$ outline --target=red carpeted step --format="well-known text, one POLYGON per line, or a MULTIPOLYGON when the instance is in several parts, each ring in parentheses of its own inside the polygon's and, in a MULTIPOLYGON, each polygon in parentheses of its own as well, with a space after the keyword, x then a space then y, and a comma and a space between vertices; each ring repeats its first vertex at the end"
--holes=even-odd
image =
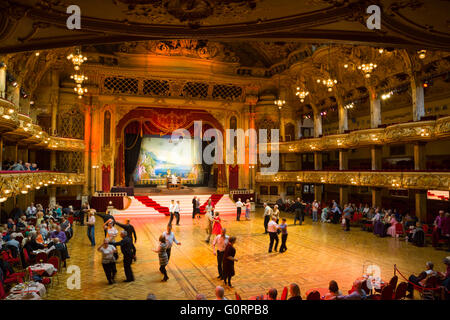
POLYGON ((200 207, 200 214, 205 214, 206 212, 206 210, 205 209, 208 203, 209 199, 211 199, 211 203, 214 208, 216 205, 220 200, 223 196, 223 194, 212 194, 210 198, 208 198, 206 202, 201 206, 200 207))
POLYGON ((154 208, 157 211, 167 216, 170 215, 169 210, 169 208, 164 206, 159 205, 159 204, 150 198, 149 198, 145 196, 135 196, 136 199, 145 205, 145 206, 154 208))

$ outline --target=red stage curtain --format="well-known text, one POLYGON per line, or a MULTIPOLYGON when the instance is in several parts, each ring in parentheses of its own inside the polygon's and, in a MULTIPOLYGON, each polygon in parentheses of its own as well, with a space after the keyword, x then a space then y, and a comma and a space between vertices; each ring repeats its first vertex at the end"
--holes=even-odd
POLYGON ((102 167, 102 191, 105 192, 109 192, 110 190, 110 175, 111 169, 109 164, 107 167, 104 164, 102 167))
POLYGON ((119 145, 115 166, 115 185, 125 186, 125 170, 124 147, 124 134, 128 133, 145 135, 148 134, 170 135, 174 130, 184 128, 188 130, 193 137, 194 121, 202 121, 202 132, 211 128, 215 128, 220 130, 224 134, 222 125, 210 113, 201 110, 179 109, 149 108, 139 107, 127 113, 119 122, 116 127, 116 137, 120 137, 119 145))
POLYGON ((230 165, 229 167, 228 165, 229 173, 229 188, 230 190, 234 190, 239 188, 239 166, 237 165, 233 165, 235 166, 230 165))

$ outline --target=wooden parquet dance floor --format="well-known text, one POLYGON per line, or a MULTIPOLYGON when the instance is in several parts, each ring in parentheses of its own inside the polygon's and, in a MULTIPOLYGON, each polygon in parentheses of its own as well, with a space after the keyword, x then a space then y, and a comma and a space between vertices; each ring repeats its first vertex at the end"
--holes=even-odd
MULTIPOLYGON (((234 299, 234 293, 238 292, 243 299, 266 292, 268 288, 275 287, 281 292, 282 288, 292 282, 299 284, 304 298, 306 291, 312 288, 327 287, 330 280, 335 279, 344 293, 350 289, 353 281, 362 275, 363 265, 376 264, 380 266, 382 278, 388 281, 392 276, 394 263, 406 275, 422 271, 426 261, 434 261, 437 270, 443 271, 444 267, 442 260, 449 252, 435 250, 431 246, 418 248, 402 240, 391 238, 380 238, 354 227, 350 232, 344 232, 340 225, 313 223, 309 217, 302 226, 293 226, 293 215, 281 214, 288 219, 288 250, 284 253, 268 253, 269 236, 264 233, 262 210, 258 209, 250 221, 236 221, 233 216, 224 217, 228 234, 237 236, 236 249, 237 253, 236 274, 232 281, 234 288, 225 288, 227 298, 234 299)), ((64 268, 53 288, 49 289, 46 299, 145 299, 149 293, 154 293, 158 299, 194 299, 198 293, 202 293, 209 299, 214 297, 214 288, 222 283, 218 278, 216 260, 211 247, 205 243, 205 224, 204 217, 194 222, 190 216, 182 216, 180 225, 173 228, 177 239, 183 245, 173 247, 170 262, 167 269, 170 278, 167 283, 161 282, 162 276, 159 272, 159 264, 158 255, 151 250, 157 247, 157 239, 164 230, 168 221, 167 217, 150 217, 133 218, 131 223, 135 226, 138 238, 137 246, 137 261, 132 266, 136 281, 129 283, 121 282, 125 279, 121 257, 117 264, 117 283, 108 286, 101 264, 101 255, 96 249, 103 241, 102 219, 97 216, 96 235, 97 247, 91 247, 88 239, 86 226, 74 226, 74 236, 69 243, 69 252, 71 257, 67 262, 67 266, 76 265, 81 268, 81 289, 67 289, 66 280, 69 275, 64 268)))

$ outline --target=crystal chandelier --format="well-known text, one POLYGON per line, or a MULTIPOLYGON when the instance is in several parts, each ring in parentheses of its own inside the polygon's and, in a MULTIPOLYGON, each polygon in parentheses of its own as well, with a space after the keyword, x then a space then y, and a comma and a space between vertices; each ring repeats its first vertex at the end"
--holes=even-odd
POLYGON ((328 91, 330 92, 332 91, 335 84, 337 84, 337 81, 338 80, 329 78, 330 79, 322 79, 324 80, 317 79, 317 83, 321 83, 326 86, 328 91))
POLYGON ((285 100, 278 99, 274 101, 274 104, 280 109, 284 106, 286 102, 285 100))
POLYGON ((377 66, 377 65, 373 63, 368 63, 370 64, 363 64, 358 66, 358 69, 362 71, 364 74, 366 78, 370 78, 372 72, 377 66))
POLYGON ((84 83, 82 82, 89 79, 88 78, 88 77, 81 74, 75 74, 70 76, 71 79, 74 79, 75 83, 80 84, 84 83))
POLYGON ((82 55, 79 51, 78 49, 76 54, 71 54, 67 56, 67 59, 71 61, 73 63, 74 67, 74 69, 78 71, 83 63, 83 62, 87 60, 87 57, 82 55))
POLYGON ((354 107, 354 103, 352 103, 354 102, 350 103, 344 106, 344 110, 345 109, 349 110, 347 109, 353 109, 354 107))
POLYGON ((74 91, 78 94, 78 98, 81 99, 86 92, 87 94, 87 88, 84 88, 80 85, 82 84, 77 84, 77 85, 74 89, 74 91))
POLYGON ((300 91, 300 87, 297 87, 297 91, 296 94, 299 98, 302 103, 303 103, 307 95, 308 97, 309 93, 309 92, 305 90, 301 89, 300 91))

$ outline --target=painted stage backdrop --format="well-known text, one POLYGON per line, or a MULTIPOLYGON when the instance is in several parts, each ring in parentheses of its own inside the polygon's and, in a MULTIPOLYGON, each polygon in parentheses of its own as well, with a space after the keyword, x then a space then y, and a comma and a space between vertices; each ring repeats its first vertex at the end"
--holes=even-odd
POLYGON ((197 154, 194 139, 183 138, 178 140, 171 140, 169 136, 149 135, 145 135, 142 140, 140 152, 136 168, 133 174, 133 179, 136 184, 162 184, 161 179, 174 175, 183 178, 186 183, 198 184, 202 182, 203 174, 201 173, 202 167, 196 160, 197 154))

